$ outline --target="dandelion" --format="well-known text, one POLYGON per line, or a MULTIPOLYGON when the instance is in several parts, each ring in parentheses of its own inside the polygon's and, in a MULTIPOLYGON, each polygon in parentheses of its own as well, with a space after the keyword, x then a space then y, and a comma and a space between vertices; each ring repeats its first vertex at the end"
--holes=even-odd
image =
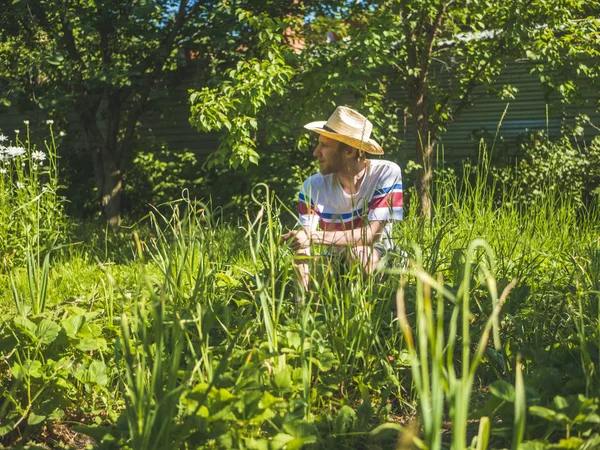
POLYGON ((29 120, 25 120, 22 122, 26 125, 29 125, 30 121, 29 123, 29 120))
POLYGON ((4 142, 9 139, 8 138, 8 137, 2 134, 0 134, 0 142, 4 142))
POLYGON ((47 125, 51 125, 55 122, 52 120, 47 120, 46 123, 47 125))
POLYGON ((46 156, 44 152, 42 151, 33 151, 31 155, 32 159, 33 159, 40 162, 44 161, 46 158, 46 156))

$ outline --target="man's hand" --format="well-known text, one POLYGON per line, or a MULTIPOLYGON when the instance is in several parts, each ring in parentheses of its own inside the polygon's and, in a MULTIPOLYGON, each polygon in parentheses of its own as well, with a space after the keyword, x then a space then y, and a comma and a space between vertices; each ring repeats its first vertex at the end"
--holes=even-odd
POLYGON ((302 230, 293 230, 281 236, 284 241, 287 241, 290 246, 293 250, 297 250, 307 248, 311 245, 310 244, 311 240, 309 234, 305 230, 301 229, 302 230))

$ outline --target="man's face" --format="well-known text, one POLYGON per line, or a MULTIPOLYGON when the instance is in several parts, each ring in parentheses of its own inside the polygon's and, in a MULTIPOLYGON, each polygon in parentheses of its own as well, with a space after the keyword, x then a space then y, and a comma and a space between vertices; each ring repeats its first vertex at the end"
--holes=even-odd
POLYGON ((323 175, 339 172, 344 166, 345 161, 343 152, 338 148, 339 142, 333 139, 320 135, 318 144, 312 154, 318 159, 320 173, 323 175))

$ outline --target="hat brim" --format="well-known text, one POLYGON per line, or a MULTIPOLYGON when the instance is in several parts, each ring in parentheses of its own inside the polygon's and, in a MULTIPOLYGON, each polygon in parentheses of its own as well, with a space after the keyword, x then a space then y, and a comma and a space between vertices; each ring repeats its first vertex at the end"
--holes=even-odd
POLYGON ((324 129, 325 121, 316 121, 305 125, 304 128, 338 141, 342 142, 367 153, 381 155, 385 153, 382 148, 377 142, 372 139, 364 140, 357 139, 352 137, 324 129))

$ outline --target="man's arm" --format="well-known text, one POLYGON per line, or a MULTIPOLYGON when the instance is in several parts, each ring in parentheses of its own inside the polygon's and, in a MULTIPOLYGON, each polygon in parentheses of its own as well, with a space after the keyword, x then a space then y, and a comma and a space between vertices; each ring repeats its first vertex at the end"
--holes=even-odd
POLYGON ((293 249, 309 248, 311 241, 316 244, 331 245, 339 247, 347 247, 368 246, 380 240, 383 233, 386 221, 372 221, 361 227, 352 230, 338 231, 311 231, 305 227, 298 230, 293 230, 281 237, 288 241, 293 249))

